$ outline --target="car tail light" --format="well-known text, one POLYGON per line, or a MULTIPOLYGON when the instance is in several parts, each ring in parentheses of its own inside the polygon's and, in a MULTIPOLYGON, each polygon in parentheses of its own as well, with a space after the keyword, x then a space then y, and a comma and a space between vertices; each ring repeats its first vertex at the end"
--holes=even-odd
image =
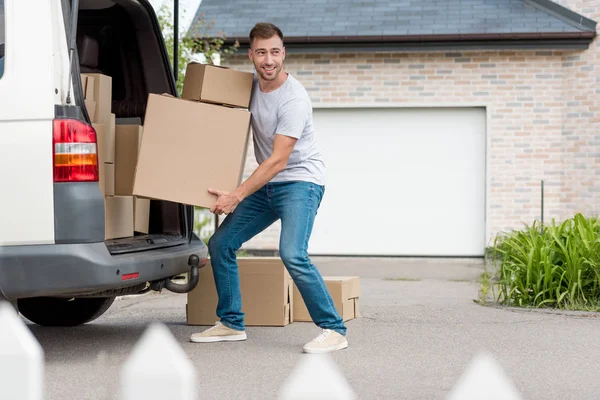
POLYGON ((98 181, 99 175, 97 149, 97 138, 96 133, 93 127, 81 121, 72 119, 55 119, 53 129, 53 144, 54 182, 89 182, 98 181))

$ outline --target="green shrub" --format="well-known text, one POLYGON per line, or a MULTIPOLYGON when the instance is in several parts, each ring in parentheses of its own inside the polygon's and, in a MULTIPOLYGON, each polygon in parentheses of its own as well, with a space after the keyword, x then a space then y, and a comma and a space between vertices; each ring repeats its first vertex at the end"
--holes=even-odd
POLYGON ((498 300, 501 304, 525 307, 551 307, 573 309, 598 309, 600 304, 600 223, 597 218, 586 218, 579 214, 557 225, 553 219, 550 226, 543 225, 537 221, 522 231, 515 231, 497 236, 491 249, 491 257, 497 264, 497 274, 498 300))

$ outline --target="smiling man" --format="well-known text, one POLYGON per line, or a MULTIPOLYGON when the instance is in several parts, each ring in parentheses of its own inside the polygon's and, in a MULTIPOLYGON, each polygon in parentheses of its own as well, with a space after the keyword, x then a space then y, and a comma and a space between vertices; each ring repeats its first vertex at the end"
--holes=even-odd
POLYGON ((247 241, 281 218, 280 256, 299 290, 314 322, 322 331, 317 337, 305 345, 303 351, 310 353, 324 353, 347 348, 346 328, 318 271, 309 258, 307 249, 315 217, 324 193, 325 168, 321 152, 317 147, 313 125, 311 99, 302 84, 284 70, 285 51, 281 29, 270 23, 257 23, 250 33, 250 47, 248 54, 256 71, 250 107, 251 112, 255 155, 259 166, 250 177, 231 193, 208 190, 219 197, 210 212, 228 215, 209 241, 209 249, 218 296, 217 315, 220 320, 215 326, 190 337, 194 343, 246 340, 236 252, 247 241))

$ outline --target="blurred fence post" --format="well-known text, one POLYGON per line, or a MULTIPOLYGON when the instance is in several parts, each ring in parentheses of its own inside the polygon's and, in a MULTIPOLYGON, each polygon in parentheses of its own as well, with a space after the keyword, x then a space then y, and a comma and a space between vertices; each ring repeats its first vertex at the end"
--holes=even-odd
POLYGON ((120 378, 121 395, 120 400, 137 400, 141 399, 148 400, 198 400, 197 390, 198 384, 195 368, 166 326, 158 323, 152 323, 146 330, 134 347, 130 355, 123 366, 120 378))
POLYGON ((9 302, 0 300, 0 399, 39 400, 44 399, 44 353, 40 344, 18 315, 15 309, 9 302))
POLYGON ((301 360, 292 372, 280 390, 279 397, 280 400, 318 400, 352 400, 356 398, 354 392, 345 378, 329 354, 311 354, 309 355, 303 355, 301 360))
POLYGON ((492 400, 521 400, 522 398, 499 364, 490 354, 483 352, 478 354, 471 360, 462 376, 445 399, 450 400, 477 400, 481 399, 492 400))

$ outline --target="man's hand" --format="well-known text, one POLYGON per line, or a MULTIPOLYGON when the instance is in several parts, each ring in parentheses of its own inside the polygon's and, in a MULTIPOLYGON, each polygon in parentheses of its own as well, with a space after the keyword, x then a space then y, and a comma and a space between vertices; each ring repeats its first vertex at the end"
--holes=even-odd
POLYGON ((237 196, 231 193, 221 191, 210 188, 209 187, 208 192, 218 197, 216 203, 211 207, 210 212, 219 215, 224 214, 228 214, 232 213, 241 201, 237 196))
POLYGON ((221 191, 209 188, 208 192, 214 195, 218 196, 216 203, 211 207, 210 212, 219 215, 232 213, 241 201, 255 192, 268 182, 282 170, 284 169, 298 139, 280 134, 275 134, 273 149, 273 153, 266 160, 262 162, 250 177, 231 193, 221 191))

